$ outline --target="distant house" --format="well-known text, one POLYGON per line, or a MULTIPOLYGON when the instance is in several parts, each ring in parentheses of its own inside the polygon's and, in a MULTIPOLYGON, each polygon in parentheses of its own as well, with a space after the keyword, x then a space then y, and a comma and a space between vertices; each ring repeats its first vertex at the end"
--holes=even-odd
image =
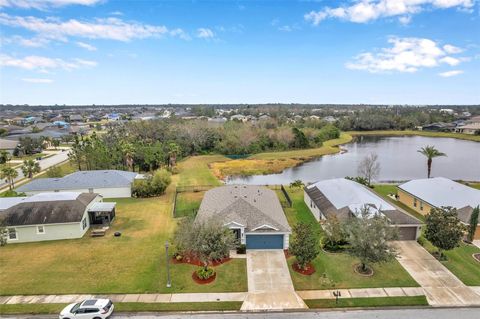
MULTIPOLYGON (((46 193, 24 198, 7 199, 12 202, 17 200, 17 203, 2 211, 0 211, 0 215, 7 230, 7 243, 18 243, 42 241, 80 238, 84 235, 92 224, 102 224, 105 222, 109 223, 115 216, 115 203, 103 203, 100 195, 92 193, 65 192, 57 194, 46 193)), ((5 199, 0 198, 0 204, 5 199)))
POLYGON ((322 119, 322 120, 328 123, 334 123, 338 120, 332 116, 327 116, 322 119))
POLYGON ((18 140, 0 139, 0 150, 4 150, 12 154, 14 150, 17 146, 19 143, 19 141, 18 140))
POLYGON ((234 120, 243 122, 247 121, 247 117, 243 115, 239 114, 235 114, 237 115, 232 115, 230 118, 230 120, 234 120))
POLYGON ((458 126, 455 130, 456 132, 466 134, 475 134, 478 132, 480 132, 480 122, 476 122, 478 123, 474 123, 462 125, 458 126))
POLYGON ((442 113, 443 113, 451 115, 455 113, 456 112, 452 109, 446 108, 445 109, 441 109, 439 110, 441 114, 442 113))
MULTIPOLYGON (((397 192, 399 201, 421 214, 425 215, 429 213, 432 208, 438 208, 444 206, 448 206, 456 208, 460 219, 464 224, 469 224, 471 215, 474 208, 480 204, 480 190, 475 189, 443 177, 436 177, 436 178, 412 180, 398 186, 397 192)), ((476 239, 480 239, 480 226, 477 226, 476 239)))
POLYGON ((265 187, 260 186, 242 185, 229 185, 212 189, 206 192, 196 217, 196 222, 201 222, 211 219, 220 220, 223 224, 234 232, 239 242, 246 245, 247 249, 287 249, 289 245, 289 237, 291 230, 284 213, 278 198, 275 192, 265 187))
POLYGON ((305 187, 304 192, 304 200, 307 205, 314 216, 318 221, 323 220, 331 216, 335 216, 339 220, 345 220, 359 216, 361 210, 367 207, 371 214, 379 214, 385 216, 394 227, 398 227, 400 240, 416 240, 420 234, 421 221, 400 210, 371 191, 370 189, 356 182, 342 178, 337 179, 323 180, 305 187))
POLYGON ((74 115, 70 115, 69 118, 70 122, 83 122, 83 117, 81 115, 77 114, 72 114, 74 115))
POLYGON ((455 127, 455 124, 439 122, 438 123, 434 123, 426 125, 425 124, 422 128, 423 131, 430 131, 445 132, 449 132, 454 131, 455 127))
POLYGON ((47 192, 70 192, 97 193, 106 198, 124 198, 131 197, 131 190, 134 180, 138 178, 142 178, 142 175, 132 172, 116 170, 93 170, 91 171, 81 171, 73 173, 61 178, 45 178, 32 180, 31 182, 17 188, 18 192, 23 192, 30 196, 35 194, 47 192))
POLYGON ((227 120, 227 118, 223 117, 214 117, 212 118, 208 118, 208 122, 213 123, 222 124, 226 122, 227 120))

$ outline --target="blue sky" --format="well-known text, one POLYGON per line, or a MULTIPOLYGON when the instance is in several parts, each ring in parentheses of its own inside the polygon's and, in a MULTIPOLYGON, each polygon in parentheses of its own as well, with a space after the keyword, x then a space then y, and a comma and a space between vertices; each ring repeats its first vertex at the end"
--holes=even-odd
POLYGON ((0 0, 0 103, 25 104, 210 103, 374 103, 397 104, 480 104, 480 6, 477 0, 431 0, 245 1, 199 1, 45 0, 0 0))

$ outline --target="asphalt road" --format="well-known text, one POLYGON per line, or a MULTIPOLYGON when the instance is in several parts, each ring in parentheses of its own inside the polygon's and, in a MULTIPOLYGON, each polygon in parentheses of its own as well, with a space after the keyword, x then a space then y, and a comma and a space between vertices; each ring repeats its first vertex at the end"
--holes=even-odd
MULTIPOLYGON (((223 313, 219 314, 213 313, 170 314, 166 313, 124 314, 115 314, 110 318, 117 319, 129 319, 133 318, 146 319, 218 319, 222 318, 229 319, 244 319, 249 318, 256 319, 260 319, 264 318, 269 319, 277 318, 282 319, 292 318, 311 319, 414 319, 450 319, 454 318, 469 319, 476 319, 480 318, 480 308, 419 308, 417 309, 357 310, 338 310, 315 312, 311 311, 301 312, 265 313, 223 313)), ((0 316, 0 318, 27 318, 42 319, 59 318, 55 315, 46 316, 42 315, 35 316, 31 315, 19 315, 17 316, 0 316)))
MULTIPOLYGON (((44 159, 40 160, 39 162, 41 170, 43 171, 49 168, 65 161, 68 159, 68 155, 69 151, 65 149, 65 151, 44 159)), ((18 176, 15 180, 15 183, 24 178, 24 176, 21 170, 21 168, 17 168, 18 176)), ((8 186, 8 184, 4 182, 6 181, 4 180, 0 180, 0 189, 4 188, 4 187, 8 186)))

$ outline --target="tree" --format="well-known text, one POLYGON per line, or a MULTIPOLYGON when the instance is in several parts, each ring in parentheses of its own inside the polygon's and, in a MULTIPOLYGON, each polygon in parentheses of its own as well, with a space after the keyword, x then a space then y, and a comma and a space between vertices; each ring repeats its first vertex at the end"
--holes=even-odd
POLYGON ((60 146, 60 140, 56 139, 53 139, 51 142, 52 145, 54 146, 55 150, 60 146))
POLYGON ((186 218, 178 226, 174 234, 174 242, 178 253, 185 256, 187 255, 195 258, 201 261, 205 270, 208 268, 209 264, 215 261, 223 259, 229 255, 229 251, 235 248, 237 243, 234 233, 229 229, 224 226, 221 222, 212 218, 202 222, 195 222, 193 218, 186 218))
POLYGON ((425 222, 426 223, 425 238, 428 240, 438 249, 440 258, 445 258, 443 251, 453 249, 459 246, 464 234, 465 228, 461 223, 456 208, 448 207, 442 207, 440 208, 432 208, 430 212, 426 217, 425 222))
POLYGON ((467 238, 469 242, 472 242, 474 240, 477 227, 479 219, 480 207, 480 206, 477 206, 472 212, 469 223, 468 227, 468 231, 467 238))
POLYGON ((59 178, 64 176, 63 172, 60 166, 54 166, 46 170, 46 176, 50 178, 59 178))
POLYGON ((5 164, 9 161, 11 160, 11 156, 10 153, 4 150, 0 150, 0 164, 5 164))
POLYGON ((374 153, 371 153, 362 159, 362 160, 359 164, 357 170, 359 175, 367 180, 368 186, 372 185, 371 184, 372 179, 373 179, 377 178, 380 172, 380 164, 378 160, 378 155, 374 153))
POLYGON ((18 171, 10 167, 6 166, 7 167, 3 167, 0 172, 0 177, 1 179, 5 179, 9 185, 9 189, 12 190, 14 187, 14 181, 18 176, 18 171))
POLYGON ((125 162, 128 168, 133 171, 134 159, 134 155, 135 151, 133 146, 131 143, 125 142, 127 143, 123 143, 121 147, 122 148, 122 152, 125 159, 125 162))
POLYGON ((346 229, 348 236, 348 240, 350 247, 349 251, 351 255, 360 259, 360 272, 367 273, 369 268, 368 266, 373 263, 380 263, 389 261, 396 256, 396 251, 387 241, 398 239, 398 232, 396 228, 391 227, 388 219, 380 213, 371 212, 369 206, 363 206, 355 217, 350 217, 346 223, 346 229))
POLYGON ((439 151, 433 146, 428 145, 426 146, 417 151, 422 154, 426 157, 427 157, 427 177, 430 178, 431 174, 431 170, 433 158, 443 156, 447 156, 446 154, 439 151))
POLYGON ((323 245, 325 249, 332 251, 336 251, 342 248, 340 246, 347 244, 347 234, 344 225, 335 215, 330 215, 332 216, 328 216, 323 226, 324 231, 325 229, 325 234, 323 238, 323 245))
POLYGON ((290 188, 299 188, 299 189, 303 187, 304 185, 304 183, 300 180, 296 180, 290 183, 290 188))
POLYGON ((29 178, 33 178, 33 176, 35 173, 39 173, 41 170, 39 163, 31 159, 29 160, 25 160, 21 168, 22 171, 24 176, 29 178))
POLYGON ((305 269, 308 264, 317 257, 320 251, 319 238, 319 234, 317 230, 312 227, 312 224, 300 222, 293 227, 293 236, 290 242, 289 249, 289 253, 295 256, 299 269, 305 269))
POLYGON ((8 232, 5 226, 1 223, 0 224, 0 246, 5 246, 7 244, 7 240, 8 232))
POLYGON ((295 127, 293 127, 292 130, 292 132, 294 136, 293 146, 296 148, 306 148, 310 145, 309 144, 308 140, 303 132, 299 129, 295 127))

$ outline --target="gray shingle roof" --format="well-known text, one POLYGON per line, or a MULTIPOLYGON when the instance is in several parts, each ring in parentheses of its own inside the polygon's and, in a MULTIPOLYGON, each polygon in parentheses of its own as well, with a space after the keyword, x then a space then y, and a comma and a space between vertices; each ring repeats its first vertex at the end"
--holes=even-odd
POLYGON ((18 192, 41 191, 68 190, 86 188, 117 188, 130 186, 138 174, 137 173, 117 170, 95 170, 91 171, 81 171, 73 173, 61 178, 47 178, 34 180, 29 183, 19 187, 18 192))
POLYGON ((90 193, 70 193, 78 195, 75 199, 69 198, 65 200, 43 200, 39 201, 35 200, 30 201, 26 200, 16 205, 9 208, 1 213, 4 218, 4 222, 6 226, 18 226, 29 225, 50 224, 63 223, 80 222, 87 206, 98 196, 98 194, 90 193))
POLYGON ((229 185, 215 188, 206 192, 196 218, 197 221, 203 221, 212 218, 219 219, 226 224, 234 222, 244 225, 246 232, 261 232, 266 230, 261 228, 254 230, 265 225, 276 228, 280 232, 290 232, 291 230, 284 213, 278 198, 275 192, 265 187, 249 185, 229 185))

